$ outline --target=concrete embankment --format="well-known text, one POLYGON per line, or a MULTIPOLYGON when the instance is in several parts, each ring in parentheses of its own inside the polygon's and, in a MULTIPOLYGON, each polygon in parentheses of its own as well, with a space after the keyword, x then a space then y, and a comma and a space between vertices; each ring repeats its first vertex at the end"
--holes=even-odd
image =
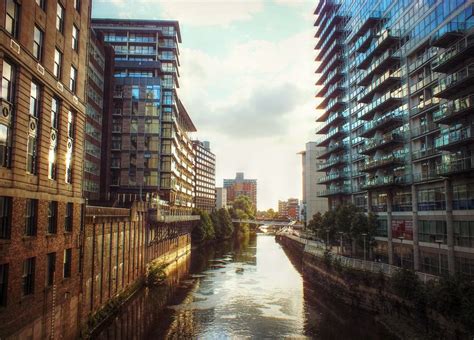
MULTIPOLYGON (((277 234, 276 239, 282 246, 290 260, 302 274, 305 280, 315 286, 316 290, 321 289, 349 306, 373 313, 378 321, 385 325, 396 337, 403 339, 441 339, 460 339, 467 338, 459 325, 454 324, 435 311, 426 308, 421 313, 416 303, 401 298, 391 290, 391 276, 396 271, 396 267, 374 262, 348 258, 325 252, 322 245, 288 234, 277 234)), ((425 283, 436 278, 419 272, 418 277, 425 283)))

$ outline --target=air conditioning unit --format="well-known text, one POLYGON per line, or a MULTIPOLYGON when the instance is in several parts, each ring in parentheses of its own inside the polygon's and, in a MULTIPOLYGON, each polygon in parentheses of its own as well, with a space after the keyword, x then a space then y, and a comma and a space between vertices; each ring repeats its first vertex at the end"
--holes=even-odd
POLYGON ((29 124, 29 134, 35 136, 37 135, 38 123, 36 118, 32 117, 30 117, 29 124))
POLYGON ((12 105, 4 99, 0 98, 0 121, 4 122, 2 123, 7 123, 7 125, 10 125, 12 113, 12 105))

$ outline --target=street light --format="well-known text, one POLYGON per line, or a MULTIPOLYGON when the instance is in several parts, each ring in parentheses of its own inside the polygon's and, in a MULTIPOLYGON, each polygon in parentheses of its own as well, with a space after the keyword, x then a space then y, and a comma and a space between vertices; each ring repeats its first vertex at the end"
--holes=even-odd
POLYGON ((399 236, 398 239, 400 240, 401 244, 400 252, 401 260, 401 268, 403 268, 403 242, 404 238, 403 236, 399 236))
POLYGON ((363 236, 364 244, 364 261, 366 261, 366 239, 367 233, 362 233, 361 235, 363 236))
POLYGON ((342 255, 343 251, 343 239, 342 241, 343 235, 345 233, 341 232, 337 232, 340 234, 340 255, 342 255))
POLYGON ((441 244, 445 242, 441 239, 438 239, 434 242, 438 244, 438 270, 440 276, 441 274, 442 269, 441 266, 441 244))

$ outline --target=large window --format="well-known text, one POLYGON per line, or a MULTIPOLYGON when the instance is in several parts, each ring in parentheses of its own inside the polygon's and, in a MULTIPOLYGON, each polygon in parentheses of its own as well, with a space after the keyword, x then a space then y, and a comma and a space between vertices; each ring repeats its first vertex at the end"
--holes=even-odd
POLYGON ((37 232, 37 211, 38 201, 34 199, 27 199, 26 201, 25 218, 25 235, 28 236, 36 236, 37 232))
POLYGON ((67 128, 68 138, 74 139, 75 121, 75 116, 74 112, 70 111, 68 113, 68 123, 67 128))
POLYGON ((70 248, 64 250, 63 267, 63 276, 64 278, 68 278, 71 276, 72 260, 72 248, 70 248))
POLYGON ((53 252, 47 254, 47 265, 46 282, 46 286, 48 287, 54 284, 54 279, 56 263, 56 254, 57 253, 53 252))
POLYGON ((69 202, 66 205, 65 224, 65 231, 68 232, 72 232, 73 228, 73 203, 69 202))
POLYGON ((71 91, 71 92, 76 93, 77 87, 77 69, 73 66, 71 66, 70 75, 70 80, 69 87, 71 91))
POLYGON ((12 198, 10 197, 0 196, 0 239, 9 239, 11 234, 11 224, 12 204, 12 198))
POLYGON ((39 118, 40 106, 40 89, 39 85, 34 82, 31 82, 30 97, 30 104, 29 111, 30 115, 36 118, 39 118))
POLYGON ((0 264, 0 306, 6 306, 7 304, 7 300, 8 282, 8 278, 9 264, 7 263, 5 264, 0 264))
POLYGON ((36 258, 32 257, 27 259, 23 262, 22 286, 22 291, 24 296, 34 294, 35 278, 35 272, 36 258))
POLYGON ((13 37, 17 38, 18 36, 18 25, 19 7, 18 3, 14 0, 6 0, 6 10, 5 23, 5 27, 8 33, 10 33, 13 37))
POLYGON ((43 31, 36 26, 34 27, 33 42, 33 54, 35 58, 39 61, 43 60, 42 59, 44 35, 43 31))
MULTIPOLYGON (((11 126, 11 117, 10 122, 0 123, 0 167, 10 167, 11 161, 11 133, 12 135, 11 126)), ((0 94, 1 98, 11 103, 14 103, 14 89, 15 71, 14 67, 5 60, 3 60, 2 77, 1 90, 0 94)))
POLYGON ((431 220, 429 221, 425 220, 421 220, 417 222, 419 223, 418 229, 419 241, 422 242, 437 243, 437 241, 442 241, 442 243, 447 243, 447 235, 446 220, 431 220))
POLYGON ((474 183, 469 183, 465 184, 457 185, 453 186, 453 209, 458 210, 463 210, 474 209, 474 183))
POLYGON ((61 75, 62 65, 62 54, 56 47, 54 57, 54 65, 53 72, 54 76, 58 79, 60 79, 61 75))
POLYGON ((64 7, 59 3, 57 4, 56 23, 56 28, 59 32, 63 33, 64 25, 64 7))
POLYGON ((37 166, 36 168, 37 158, 37 140, 35 136, 30 136, 28 137, 27 156, 27 172, 31 174, 36 174, 37 166))
POLYGON ((53 97, 52 99, 51 106, 51 127, 57 130, 58 128, 59 118, 60 102, 57 98, 53 97))
POLYGON ((74 25, 73 24, 72 31, 72 48, 73 50, 78 51, 79 45, 79 29, 74 25))
POLYGON ((50 234, 55 234, 57 231, 57 202, 55 201, 50 201, 48 205, 48 223, 47 232, 50 234))
POLYGON ((455 241, 455 245, 463 247, 474 247, 474 221, 453 221, 454 235, 455 241))
POLYGON ((418 200, 418 211, 444 210, 446 206, 445 203, 445 198, 444 187, 439 187, 437 188, 432 188, 423 190, 419 190, 417 194, 418 200))

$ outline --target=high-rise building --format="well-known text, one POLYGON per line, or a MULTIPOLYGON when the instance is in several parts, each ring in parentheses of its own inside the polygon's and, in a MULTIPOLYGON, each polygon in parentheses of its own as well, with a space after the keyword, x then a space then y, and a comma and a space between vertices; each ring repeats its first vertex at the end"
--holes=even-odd
POLYGON ((283 218, 287 218, 288 216, 288 202, 286 201, 279 200, 278 203, 278 216, 283 218))
POLYGON ((227 202, 231 205, 234 200, 239 196, 245 196, 249 197, 256 211, 257 205, 257 179, 244 179, 244 173, 238 172, 235 179, 224 179, 223 185, 227 190, 227 202))
POLYGON ((318 91, 316 96, 323 97, 318 108, 324 111, 317 119, 323 123, 318 130, 318 134, 325 134, 316 144, 326 149, 319 157, 325 160, 326 188, 318 195, 328 198, 330 207, 349 201, 362 208, 377 213, 379 222, 376 255, 388 262, 436 274, 440 272, 474 274, 474 182, 472 178, 474 167, 474 133, 473 104, 474 66, 473 62, 474 38, 473 31, 474 21, 472 1, 429 1, 421 3, 410 1, 342 1, 328 0, 319 2, 315 11, 316 19, 318 91))
POLYGON ((110 129, 112 98, 111 92, 113 79, 113 61, 114 55, 113 50, 109 45, 104 43, 102 35, 91 29, 89 36, 88 56, 86 96, 87 96, 86 109, 85 136, 84 175, 84 196, 91 201, 104 200, 108 199, 107 194, 109 190, 110 178, 109 173, 110 163, 110 159, 107 146, 110 144, 110 129))
MULTIPOLYGON (((0 2, 0 180, 0 336, 17 332, 21 334, 24 326, 42 316, 38 324, 43 338, 53 338, 55 330, 62 329, 64 338, 72 338, 77 330, 76 322, 77 297, 80 287, 80 254, 78 243, 81 227, 81 209, 83 202, 83 155, 86 95, 85 88, 90 1, 24 1, 6 0, 0 2), (58 314, 51 316, 53 306, 58 314)), ((25 333, 18 338, 33 336, 25 333)))
POLYGON ((227 190, 226 188, 218 187, 216 189, 216 209, 227 208, 227 190))
POLYGON ((113 101, 111 129, 112 133, 110 145, 110 173, 111 181, 110 185, 111 197, 117 201, 132 201, 146 196, 157 197, 168 205, 163 209, 170 214, 188 214, 194 206, 194 167, 195 153, 188 133, 197 131, 184 106, 177 96, 176 89, 179 85, 179 54, 178 43, 182 42, 178 21, 151 20, 92 19, 92 28, 103 35, 105 41, 113 47, 115 55, 113 101))
POLYGON ((325 162, 317 158, 326 151, 324 147, 317 147, 316 142, 308 142, 305 146, 305 150, 299 153, 302 157, 302 191, 303 195, 302 206, 300 209, 304 222, 308 223, 317 212, 323 213, 328 210, 328 202, 326 198, 317 196, 319 192, 325 189, 325 185, 320 183, 320 181, 324 181, 323 177, 325 176, 324 170, 325 162))
POLYGON ((196 154, 195 165, 195 207, 206 211, 210 212, 216 209, 216 199, 215 176, 215 156, 210 149, 210 143, 207 141, 200 142, 202 141, 194 140, 193 145, 196 154))

